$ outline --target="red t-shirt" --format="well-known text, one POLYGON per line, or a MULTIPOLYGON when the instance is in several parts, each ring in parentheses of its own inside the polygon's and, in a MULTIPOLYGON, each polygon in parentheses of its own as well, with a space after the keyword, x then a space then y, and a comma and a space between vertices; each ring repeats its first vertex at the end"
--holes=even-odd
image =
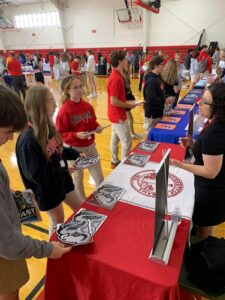
POLYGON ((109 120, 113 123, 119 123, 119 120, 125 121, 127 118, 126 112, 126 108, 118 107, 115 106, 111 104, 111 96, 115 96, 116 97, 121 101, 125 103, 126 101, 125 87, 124 80, 119 70, 117 69, 113 69, 107 83, 108 101, 108 116, 109 120))
POLYGON ((72 74, 79 75, 80 73, 79 66, 79 62, 77 61, 72 61, 70 66, 71 68, 71 70, 72 74))
POLYGON ((14 58, 12 58, 8 63, 7 67, 9 75, 14 76, 22 76, 22 72, 21 65, 18 59, 14 58))
POLYGON ((199 54, 198 61, 201 62, 204 56, 208 55, 207 54, 206 52, 201 50, 199 54))
POLYGON ((53 55, 49 55, 49 63, 50 67, 53 67, 54 63, 54 56, 53 55))
POLYGON ((212 73, 212 66, 213 62, 212 58, 209 54, 204 51, 201 51, 202 55, 201 56, 201 60, 199 60, 200 62, 205 59, 207 60, 206 72, 207 71, 209 71, 207 72, 212 73))
POLYGON ((147 55, 146 58, 146 62, 150 61, 152 57, 150 56, 152 55, 147 55))
POLYGON ((82 140, 77 137, 75 133, 84 131, 85 132, 94 130, 100 125, 96 120, 96 116, 93 107, 86 101, 82 100, 78 103, 76 103, 71 100, 67 100, 62 106, 57 116, 56 120, 56 124, 57 128, 61 135, 64 142, 69 145, 75 147, 87 147, 94 143, 95 138, 94 134, 90 136, 92 138, 82 140))
POLYGON ((208 73, 212 73, 212 67, 213 61, 211 56, 209 54, 207 57, 207 65, 206 70, 210 72, 208 73))
POLYGON ((106 60, 109 65, 110 63, 110 55, 109 53, 106 57, 106 60))

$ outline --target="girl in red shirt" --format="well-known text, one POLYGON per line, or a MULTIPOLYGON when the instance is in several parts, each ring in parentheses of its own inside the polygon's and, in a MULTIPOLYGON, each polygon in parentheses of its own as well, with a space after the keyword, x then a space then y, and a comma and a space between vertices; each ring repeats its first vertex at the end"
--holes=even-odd
MULTIPOLYGON (((69 75, 62 81, 61 88, 62 92, 61 101, 63 104, 57 116, 56 122, 57 130, 61 133, 65 147, 70 147, 86 154, 86 156, 90 156, 98 154, 95 144, 95 134, 89 134, 90 131, 96 130, 97 134, 101 132, 101 127, 96 120, 96 116, 93 107, 87 102, 82 99, 83 91, 81 79, 75 75, 69 75)), ((100 160, 88 169, 97 186, 104 180, 100 160)), ((83 170, 77 170, 73 175, 74 182, 76 183, 76 189, 79 195, 84 199, 86 198, 84 189, 83 178, 83 170)), ((75 163, 70 161, 69 165, 75 163)))

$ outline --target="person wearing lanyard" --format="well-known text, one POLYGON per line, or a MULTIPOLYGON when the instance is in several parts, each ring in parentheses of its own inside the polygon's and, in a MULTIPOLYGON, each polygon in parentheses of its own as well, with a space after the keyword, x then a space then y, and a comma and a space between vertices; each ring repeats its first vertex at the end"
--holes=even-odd
POLYGON ((195 161, 191 164, 171 159, 171 164, 193 173, 195 177, 195 203, 193 217, 193 221, 198 229, 198 236, 202 238, 206 238, 213 233, 214 226, 224 222, 225 220, 225 203, 224 199, 225 189, 225 162, 224 158, 225 150, 225 83, 214 83, 206 90, 200 104, 199 113, 209 120, 196 141, 192 140, 189 136, 184 138, 180 138, 180 145, 186 147, 192 147, 195 161))
MULTIPOLYGON (((13 196, 13 192, 10 188, 10 181, 6 170, 0 158, 0 226, 1 230, 0 249, 0 300, 19 299, 19 290, 29 279, 29 273, 27 268, 26 259, 31 257, 40 258, 47 257, 55 259, 59 258, 63 255, 71 250, 71 247, 65 248, 58 242, 52 241, 53 242, 40 241, 22 233, 20 215, 13 196)), ((0 147, 14 138, 14 133, 23 129, 27 123, 24 107, 19 96, 4 86, 0 84, 0 147)))
POLYGON ((64 223, 64 215, 62 203, 63 201, 74 211, 81 205, 82 201, 74 189, 74 186, 71 175, 75 170, 71 168, 68 170, 67 160, 71 159, 75 160, 80 156, 79 152, 71 149, 64 149, 62 146, 62 140, 54 125, 52 120, 56 107, 53 94, 46 86, 32 86, 27 93, 25 100, 25 108, 29 126, 22 132, 17 141, 16 148, 16 156, 21 177, 26 188, 33 191, 37 201, 39 209, 46 212, 50 220, 49 234, 51 235, 56 229, 57 223, 64 223))
MULTIPOLYGON (((83 93, 82 79, 75 75, 69 75, 62 80, 61 87, 61 92, 62 90, 61 99, 62 105, 56 119, 56 125, 58 130, 61 134, 65 147, 75 149, 89 156, 99 155, 95 145, 95 134, 92 132, 101 133, 102 131, 100 124, 97 122, 95 113, 93 107, 87 102, 82 99, 83 93)), ((84 171, 81 169, 75 171, 73 175, 73 179, 75 183, 77 192, 82 199, 86 199, 83 180, 84 171)), ((95 164, 89 167, 88 169, 97 187, 104 179, 100 161, 99 159, 95 164)), ((75 164, 70 160, 69 165, 75 164)))

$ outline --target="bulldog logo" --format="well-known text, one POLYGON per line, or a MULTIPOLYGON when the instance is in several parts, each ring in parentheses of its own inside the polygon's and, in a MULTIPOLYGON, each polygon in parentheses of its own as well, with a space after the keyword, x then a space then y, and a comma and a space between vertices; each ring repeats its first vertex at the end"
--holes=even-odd
MULTIPOLYGON (((155 198, 156 194, 156 183, 155 179, 156 175, 154 170, 146 170, 137 173, 133 175, 130 181, 130 183, 134 190, 143 195, 146 196, 150 197, 155 198)), ((168 182, 168 198, 173 197, 181 193, 184 187, 182 182, 179 178, 174 175, 170 173, 169 175, 168 182)))

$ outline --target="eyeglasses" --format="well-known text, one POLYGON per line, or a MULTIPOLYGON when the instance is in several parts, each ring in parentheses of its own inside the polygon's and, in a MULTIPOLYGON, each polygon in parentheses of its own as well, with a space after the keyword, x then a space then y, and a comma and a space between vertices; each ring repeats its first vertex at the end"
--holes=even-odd
POLYGON ((200 105, 205 105, 203 104, 210 106, 212 106, 212 103, 207 102, 207 99, 203 98, 202 99, 200 103, 200 105))

